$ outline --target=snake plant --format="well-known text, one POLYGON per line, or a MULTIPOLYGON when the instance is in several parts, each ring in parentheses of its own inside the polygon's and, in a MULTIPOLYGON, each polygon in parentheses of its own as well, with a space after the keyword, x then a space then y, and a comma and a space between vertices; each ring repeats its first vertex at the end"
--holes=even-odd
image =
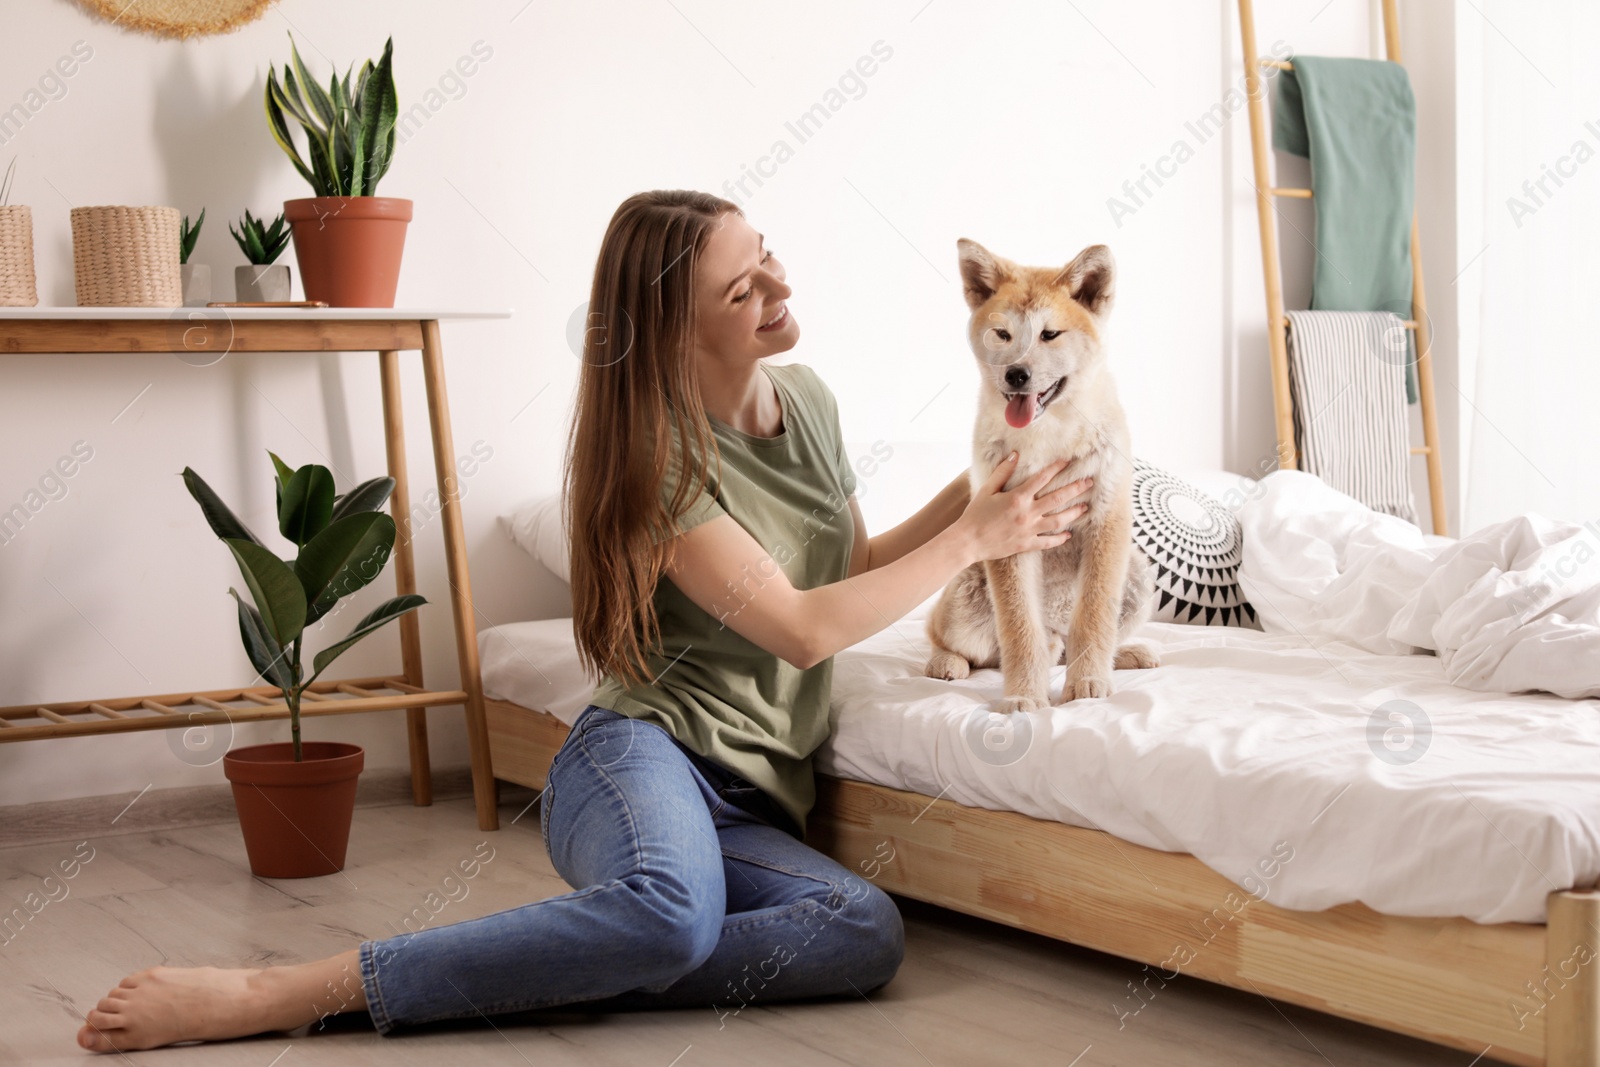
POLYGON ((292 62, 284 66, 282 84, 269 66, 265 98, 266 112, 274 138, 318 196, 371 197, 391 164, 395 141, 398 104, 392 69, 392 37, 387 41, 379 63, 364 62, 352 87, 350 69, 341 81, 335 70, 325 90, 307 73, 290 34, 292 62), (299 124, 306 135, 309 164, 302 158, 291 135, 289 117, 299 124))
POLYGON ((286 227, 284 214, 280 213, 269 226, 261 219, 255 218, 247 208, 237 231, 231 222, 228 229, 251 265, 268 265, 273 263, 288 244, 290 233, 286 227))
POLYGON ((269 451, 276 473, 277 516, 280 533, 297 547, 297 557, 287 562, 265 547, 190 467, 181 472, 186 485, 213 531, 232 551, 254 604, 248 603, 232 587, 244 649, 261 677, 280 689, 290 714, 294 761, 303 761, 299 710, 304 692, 335 659, 374 630, 426 603, 422 596, 409 594, 388 599, 362 618, 346 636, 315 654, 310 677, 303 677, 302 648, 307 629, 330 612, 340 600, 376 579, 391 553, 396 535, 395 521, 382 510, 396 483, 389 477, 372 478, 337 496, 330 469, 312 463, 294 470, 269 451))

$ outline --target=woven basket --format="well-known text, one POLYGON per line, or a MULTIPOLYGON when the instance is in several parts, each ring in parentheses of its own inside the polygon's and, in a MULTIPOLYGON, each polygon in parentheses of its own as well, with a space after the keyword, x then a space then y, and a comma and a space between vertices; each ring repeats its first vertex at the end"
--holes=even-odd
POLYGON ((31 209, 25 206, 0 206, 0 306, 15 307, 28 307, 37 305, 37 295, 33 245, 31 209))
POLYGON ((172 207, 95 206, 71 209, 76 299, 79 306, 127 306, 180 307, 183 303, 180 273, 180 212, 172 207))

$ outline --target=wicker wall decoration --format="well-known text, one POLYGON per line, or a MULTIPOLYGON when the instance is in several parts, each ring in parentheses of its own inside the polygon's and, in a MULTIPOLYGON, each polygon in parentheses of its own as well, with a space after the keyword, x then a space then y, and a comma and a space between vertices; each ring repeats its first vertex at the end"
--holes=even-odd
POLYGON ((125 0, 78 0, 81 6, 91 13, 119 27, 169 38, 183 38, 230 33, 262 16, 275 0, 137 0, 136 4, 125 0))

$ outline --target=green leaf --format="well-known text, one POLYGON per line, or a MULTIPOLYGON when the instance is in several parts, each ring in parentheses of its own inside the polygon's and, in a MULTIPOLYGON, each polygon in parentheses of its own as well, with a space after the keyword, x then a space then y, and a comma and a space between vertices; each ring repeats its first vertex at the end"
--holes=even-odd
POLYGON ((293 687, 292 670, 283 650, 268 631, 258 611, 240 597, 236 590, 230 587, 229 592, 238 603, 239 621, 242 640, 252 664, 265 681, 286 691, 293 687))
POLYGON ((229 537, 225 542, 233 552, 266 630, 281 648, 291 643, 303 631, 307 607, 303 586, 289 565, 257 543, 229 537))
POLYGON ((275 508, 280 517, 282 513, 282 502, 283 490, 294 473, 293 469, 286 464, 275 454, 268 450, 275 468, 275 508))
POLYGON ((299 81, 312 107, 325 125, 332 125, 334 112, 332 101, 328 95, 307 72, 298 53, 292 34, 290 34, 292 59, 294 69, 299 76, 299 81))
POLYGON ((203 209, 191 228, 189 217, 184 215, 181 222, 179 247, 180 253, 180 264, 187 264, 197 243, 205 218, 205 209, 203 209))
POLYGON ((242 224, 242 232, 235 229, 233 223, 229 223, 229 231, 249 264, 257 264, 261 262, 262 252, 260 242, 255 231, 250 228, 249 221, 249 212, 246 210, 246 218, 242 224))
POLYGON ((395 524, 389 516, 380 512, 363 512, 334 522, 307 543, 294 563, 294 571, 303 588, 308 606, 305 621, 308 625, 322 617, 341 599, 364 586, 378 576, 392 551, 395 537, 395 524))
POLYGON ((388 500, 395 486, 394 478, 383 476, 363 482, 337 499, 332 514, 332 522, 349 515, 380 510, 388 500))
POLYGON ((314 660, 314 672, 306 684, 315 681, 322 671, 340 655, 369 634, 396 618, 427 603, 424 598, 416 594, 406 594, 386 601, 364 617, 344 639, 318 653, 314 660))
POLYGON ((319 196, 343 195, 339 174, 332 169, 327 147, 328 130, 316 121, 300 98, 300 91, 292 73, 285 67, 284 88, 279 89, 275 81, 269 78, 269 92, 275 92, 275 101, 283 109, 289 111, 303 127, 307 138, 307 151, 310 158, 311 181, 319 196))
POLYGON ((331 159, 342 176, 351 173, 351 147, 348 135, 348 123, 353 110, 348 95, 348 85, 342 85, 335 74, 330 83, 335 119, 330 125, 329 142, 331 159))
POLYGON ((269 455, 273 463, 278 483, 282 486, 286 486, 295 473, 295 469, 286 464, 281 458, 269 450, 269 455))
POLYGON ((291 232, 287 227, 287 220, 281 211, 274 221, 261 237, 261 242, 264 252, 264 262, 269 265, 276 260, 290 241, 291 232))
POLYGON ((374 195, 378 182, 389 169, 395 138, 395 126, 398 115, 397 95, 392 70, 392 36, 386 43, 385 50, 370 78, 366 82, 360 103, 360 117, 356 132, 357 144, 353 151, 356 167, 353 184, 359 183, 359 191, 351 195, 374 195))
MULTIPOLYGON (((347 190, 355 189, 350 143, 347 131, 348 113, 340 113, 328 130, 326 148, 331 167, 341 188, 347 190)), ((344 195, 359 195, 355 193, 348 193, 344 195)))
POLYGON ((221 539, 241 539, 260 546, 260 541, 233 513, 220 499, 201 477, 189 467, 185 467, 182 474, 187 489, 200 506, 203 514, 214 533, 221 539))
POLYGON ((312 168, 320 177, 320 185, 323 191, 318 195, 327 196, 338 196, 351 195, 345 191, 347 183, 339 171, 335 170, 328 148, 327 134, 313 126, 306 125, 307 146, 312 168))
POLYGON ((309 464, 298 469, 283 487, 279 513, 280 533, 301 547, 327 527, 330 520, 335 496, 334 480, 328 468, 315 464, 309 464))
POLYGON ((278 99, 283 93, 277 83, 275 73, 269 68, 268 84, 265 93, 265 108, 274 140, 289 157, 299 173, 312 187, 315 195, 322 195, 322 187, 317 177, 306 165, 293 143, 289 128, 278 99))
POLYGON ((285 65, 283 85, 277 97, 279 103, 286 110, 303 126, 309 129, 317 128, 318 124, 304 101, 296 79, 289 67, 285 65))
MULTIPOLYGON (((363 195, 364 185, 364 175, 367 167, 368 149, 364 134, 364 102, 357 105, 358 109, 351 114, 348 128, 345 133, 349 147, 352 196, 363 195)), ((364 195, 371 195, 369 191, 364 195)))

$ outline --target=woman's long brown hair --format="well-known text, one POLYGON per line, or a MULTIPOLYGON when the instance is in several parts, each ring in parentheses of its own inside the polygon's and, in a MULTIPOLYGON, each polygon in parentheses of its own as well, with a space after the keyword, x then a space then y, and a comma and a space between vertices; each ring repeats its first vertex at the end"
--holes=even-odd
POLYGON ((660 638, 653 597, 657 583, 670 561, 666 550, 673 526, 706 481, 712 457, 720 459, 702 403, 693 356, 695 325, 694 275, 701 252, 723 213, 740 210, 734 203, 703 192, 672 190, 637 193, 617 207, 604 236, 593 277, 572 432, 564 462, 564 521, 568 530, 575 636, 581 664, 593 674, 611 673, 629 687, 651 682, 645 657, 660 638), (683 458, 671 502, 663 502, 661 494, 673 452, 683 458))

